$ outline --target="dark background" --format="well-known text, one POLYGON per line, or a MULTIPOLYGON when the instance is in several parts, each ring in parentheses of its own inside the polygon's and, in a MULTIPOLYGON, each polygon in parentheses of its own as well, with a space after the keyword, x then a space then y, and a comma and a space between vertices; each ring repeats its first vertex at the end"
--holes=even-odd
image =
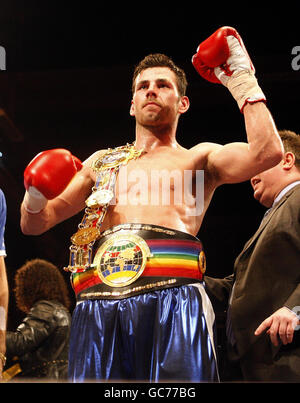
MULTIPOLYGON (((15 306, 13 291, 15 270, 27 260, 36 257, 48 259, 61 268, 68 263, 69 238, 76 230, 82 214, 58 225, 42 236, 23 236, 19 226, 19 208, 24 195, 23 172, 29 161, 40 151, 52 148, 64 147, 83 160, 98 149, 121 145, 134 140, 134 120, 129 115, 131 78, 134 67, 146 54, 160 52, 172 57, 176 63, 185 69, 189 83, 188 94, 192 107, 181 119, 178 130, 178 142, 188 148, 203 140, 224 144, 233 141, 246 141, 243 118, 229 92, 223 86, 210 84, 197 75, 190 61, 199 43, 221 26, 226 25, 234 26, 240 33, 256 68, 258 80, 268 99, 268 105, 279 129, 289 129, 299 132, 299 109, 300 71, 293 71, 291 64, 293 58, 292 49, 300 44, 298 23, 299 7, 294 2, 284 11, 284 4, 270 7, 249 3, 227 5, 222 11, 216 3, 207 4, 204 10, 195 2, 174 3, 158 2, 108 4, 91 2, 23 1, 0 1, 0 45, 6 49, 6 70, 0 72, 0 150, 3 155, 0 161, 0 186, 6 195, 8 210, 6 230, 7 268, 10 290, 10 302, 8 328, 13 330, 22 316, 15 306)), ((256 229, 265 209, 253 199, 249 183, 221 186, 216 192, 198 236, 204 243, 207 259, 207 274, 214 276, 223 276, 232 272, 233 262, 243 245, 256 229)))

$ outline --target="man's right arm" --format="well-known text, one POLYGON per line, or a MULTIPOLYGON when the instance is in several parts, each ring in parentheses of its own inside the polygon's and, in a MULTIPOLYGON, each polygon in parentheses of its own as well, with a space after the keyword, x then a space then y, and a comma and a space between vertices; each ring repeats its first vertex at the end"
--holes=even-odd
POLYGON ((31 162, 26 169, 24 175, 26 191, 21 207, 21 229, 24 234, 31 235, 38 235, 43 233, 58 223, 74 215, 84 208, 85 204, 85 200, 88 196, 93 185, 90 175, 90 166, 89 159, 83 164, 68 152, 64 153, 53 153, 53 149, 40 154, 35 158, 31 162))
POLYGON ((21 206, 21 221, 20 223, 22 232, 26 235, 39 235, 45 232, 57 224, 74 215, 80 211, 85 205, 78 206, 72 205, 65 200, 62 195, 52 200, 48 201, 46 205, 40 212, 36 213, 31 213, 26 210, 24 200, 21 206))

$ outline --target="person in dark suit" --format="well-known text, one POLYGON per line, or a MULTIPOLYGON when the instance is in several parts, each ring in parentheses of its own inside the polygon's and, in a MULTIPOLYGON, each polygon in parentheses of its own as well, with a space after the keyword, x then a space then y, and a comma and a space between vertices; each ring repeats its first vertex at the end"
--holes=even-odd
POLYGON ((284 157, 278 165, 251 178, 251 184, 254 190, 254 198, 268 209, 257 231, 245 245, 242 251, 235 261, 233 274, 223 279, 205 277, 206 289, 209 295, 216 304, 229 301, 226 331, 228 342, 228 356, 233 368, 239 368, 239 373, 244 381, 283 382, 300 382, 300 333, 299 329, 300 295, 300 136, 290 130, 279 131, 284 147, 284 157))

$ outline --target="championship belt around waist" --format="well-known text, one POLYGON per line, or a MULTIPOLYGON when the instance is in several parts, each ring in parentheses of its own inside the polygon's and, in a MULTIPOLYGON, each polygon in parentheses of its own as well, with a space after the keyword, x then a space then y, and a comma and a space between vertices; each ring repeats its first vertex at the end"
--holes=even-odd
POLYGON ((206 266, 202 243, 195 237, 189 234, 164 227, 145 224, 121 224, 103 232, 100 238, 94 246, 93 265, 83 272, 72 273, 71 278, 73 287, 78 301, 88 299, 119 299, 159 289, 174 287, 186 284, 202 281, 206 266))

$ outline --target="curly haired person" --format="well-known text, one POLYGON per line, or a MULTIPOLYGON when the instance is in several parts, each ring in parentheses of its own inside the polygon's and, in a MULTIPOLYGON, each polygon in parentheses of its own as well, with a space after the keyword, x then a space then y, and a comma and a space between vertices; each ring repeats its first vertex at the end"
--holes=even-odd
POLYGON ((56 266, 44 259, 34 259, 28 261, 17 270, 15 277, 15 287, 14 291, 18 308, 27 315, 15 331, 7 331, 6 338, 6 353, 8 358, 18 357, 22 372, 21 376, 28 378, 46 378, 54 380, 64 379, 67 377, 69 336, 71 317, 69 311, 71 303, 68 293, 68 289, 62 274, 56 266))

